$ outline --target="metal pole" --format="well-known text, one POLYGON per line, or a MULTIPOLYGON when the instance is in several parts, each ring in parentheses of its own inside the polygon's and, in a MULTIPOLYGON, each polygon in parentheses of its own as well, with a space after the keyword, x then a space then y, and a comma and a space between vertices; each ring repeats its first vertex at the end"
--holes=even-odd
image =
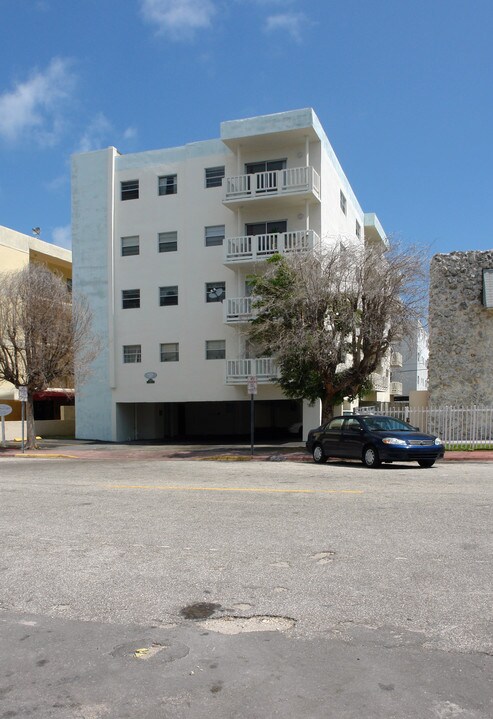
POLYGON ((25 403, 23 400, 21 403, 21 425, 22 431, 21 450, 23 454, 25 450, 24 447, 24 427, 25 407, 25 403))
POLYGON ((251 457, 255 456, 254 455, 254 395, 253 392, 250 396, 251 399, 250 404, 250 425, 251 445, 251 457))
POLYGON ((5 419, 3 415, 2 415, 1 419, 2 433, 2 446, 5 447, 6 447, 5 427, 5 419))

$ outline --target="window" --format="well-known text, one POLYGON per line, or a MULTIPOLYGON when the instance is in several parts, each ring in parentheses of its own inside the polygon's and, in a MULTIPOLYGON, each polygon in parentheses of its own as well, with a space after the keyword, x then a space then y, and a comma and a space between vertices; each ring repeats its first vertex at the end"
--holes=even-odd
POLYGON ((483 269, 482 273, 483 279, 483 306, 489 309, 493 309, 493 269, 483 269))
POLYGON ((139 198, 139 180, 132 180, 128 181, 121 181, 121 199, 122 201, 126 200, 137 199, 139 198))
POLYGON ((121 255, 123 256, 138 255, 140 251, 139 242, 139 236, 131 236, 127 237, 121 237, 121 255))
POLYGON ((179 343, 161 343, 160 346, 160 362, 175 362, 179 361, 179 343))
POLYGON ((129 290, 122 290, 122 309, 135 308, 140 308, 140 289, 131 289, 129 290))
POLYGON ((178 286, 168 286, 166 287, 160 287, 159 292, 160 306, 165 306, 178 305, 178 286))
POLYGON ((347 212, 347 202, 346 197, 342 191, 341 189, 340 194, 340 205, 341 209, 345 215, 347 212))
POLYGON ((355 233, 358 238, 361 239, 361 226, 357 219, 355 225, 355 233))
POLYGON ((279 234, 287 232, 287 220, 278 220, 280 221, 260 222, 246 224, 246 233, 248 236, 264 234, 279 234))
POLYGON ((159 252, 170 252, 177 251, 177 231, 172 231, 168 232, 158 233, 158 248, 159 252))
POLYGON ((141 345, 123 345, 123 363, 141 363, 141 345))
POLYGON ((207 168, 205 170, 205 184, 206 188, 221 187, 222 185, 222 180, 225 175, 225 169, 224 165, 219 167, 207 168))
POLYGON ((160 176, 158 179, 158 195, 169 195, 177 193, 177 174, 173 175, 160 176))
POLYGON ((246 174, 255 174, 264 172, 271 171, 281 170, 286 168, 286 162, 285 158, 280 160, 262 161, 258 162, 248 163, 245 166, 246 174))
POLYGON ((218 302, 222 302, 225 298, 226 282, 213 282, 211 283, 206 283, 206 302, 209 303, 218 302))
POLYGON ((206 360, 225 359, 225 340, 207 340, 206 343, 206 360))
POLYGON ((222 245, 225 235, 225 225, 220 225, 218 226, 211 226, 205 227, 205 244, 207 247, 214 246, 222 245))

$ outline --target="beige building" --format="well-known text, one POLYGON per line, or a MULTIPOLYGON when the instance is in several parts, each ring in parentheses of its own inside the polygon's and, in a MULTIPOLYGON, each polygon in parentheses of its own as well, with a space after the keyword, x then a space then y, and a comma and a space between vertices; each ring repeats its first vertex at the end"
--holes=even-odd
MULTIPOLYGON (((69 284, 72 280, 72 255, 71 251, 49 243, 35 237, 30 236, 0 225, 0 272, 19 270, 31 263, 43 264, 53 271, 62 275, 69 284)), ((13 421, 20 419, 20 404, 17 391, 10 383, 0 382, 0 402, 12 406, 13 412, 8 416, 8 420, 13 421)), ((48 390, 34 401, 44 401, 44 409, 50 414, 56 404, 66 400, 66 396, 61 397, 55 390, 48 390)))

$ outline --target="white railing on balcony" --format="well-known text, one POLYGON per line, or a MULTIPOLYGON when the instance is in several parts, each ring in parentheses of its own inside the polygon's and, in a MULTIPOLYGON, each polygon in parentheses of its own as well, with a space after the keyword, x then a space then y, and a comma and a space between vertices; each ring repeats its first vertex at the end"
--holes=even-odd
POLYGON ((388 378, 380 374, 375 372, 370 375, 370 377, 373 387, 374 391, 385 392, 389 390, 389 383, 388 378))
POLYGON ((243 359, 227 360, 226 379, 226 384, 247 384, 249 376, 256 376, 258 383, 274 383, 278 375, 278 370, 272 358, 255 358, 253 359, 243 359))
POLYGON ((402 395, 403 391, 403 383, 398 381, 391 381, 390 384, 390 394, 395 395, 402 395))
POLYGON ((287 168, 280 170, 275 170, 259 173, 233 176, 225 178, 225 202, 240 199, 264 198, 274 195, 280 195, 306 193, 312 193, 320 199, 320 176, 312 166, 294 168, 287 168))
POLYGON ((256 311, 252 307, 252 297, 241 297, 237 298, 227 298, 224 304, 224 322, 229 323, 248 322, 256 315, 256 311))
POLYGON ((298 230, 284 233, 265 234, 227 238, 225 244, 225 262, 238 261, 258 261, 271 256, 276 253, 284 254, 295 251, 311 250, 319 241, 318 235, 312 230, 298 230))
POLYGON ((391 351, 390 361, 390 365, 393 367, 402 367, 403 362, 403 358, 401 353, 394 350, 391 351))

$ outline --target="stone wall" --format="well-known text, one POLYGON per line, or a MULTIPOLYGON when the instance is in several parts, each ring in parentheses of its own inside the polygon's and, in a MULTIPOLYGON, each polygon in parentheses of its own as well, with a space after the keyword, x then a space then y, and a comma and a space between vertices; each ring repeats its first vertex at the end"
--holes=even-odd
POLYGON ((482 303, 482 269, 493 268, 493 250, 485 251, 457 252, 434 256, 431 262, 430 279, 429 338, 429 388, 431 405, 480 405, 493 406, 493 311, 485 308, 482 303))

